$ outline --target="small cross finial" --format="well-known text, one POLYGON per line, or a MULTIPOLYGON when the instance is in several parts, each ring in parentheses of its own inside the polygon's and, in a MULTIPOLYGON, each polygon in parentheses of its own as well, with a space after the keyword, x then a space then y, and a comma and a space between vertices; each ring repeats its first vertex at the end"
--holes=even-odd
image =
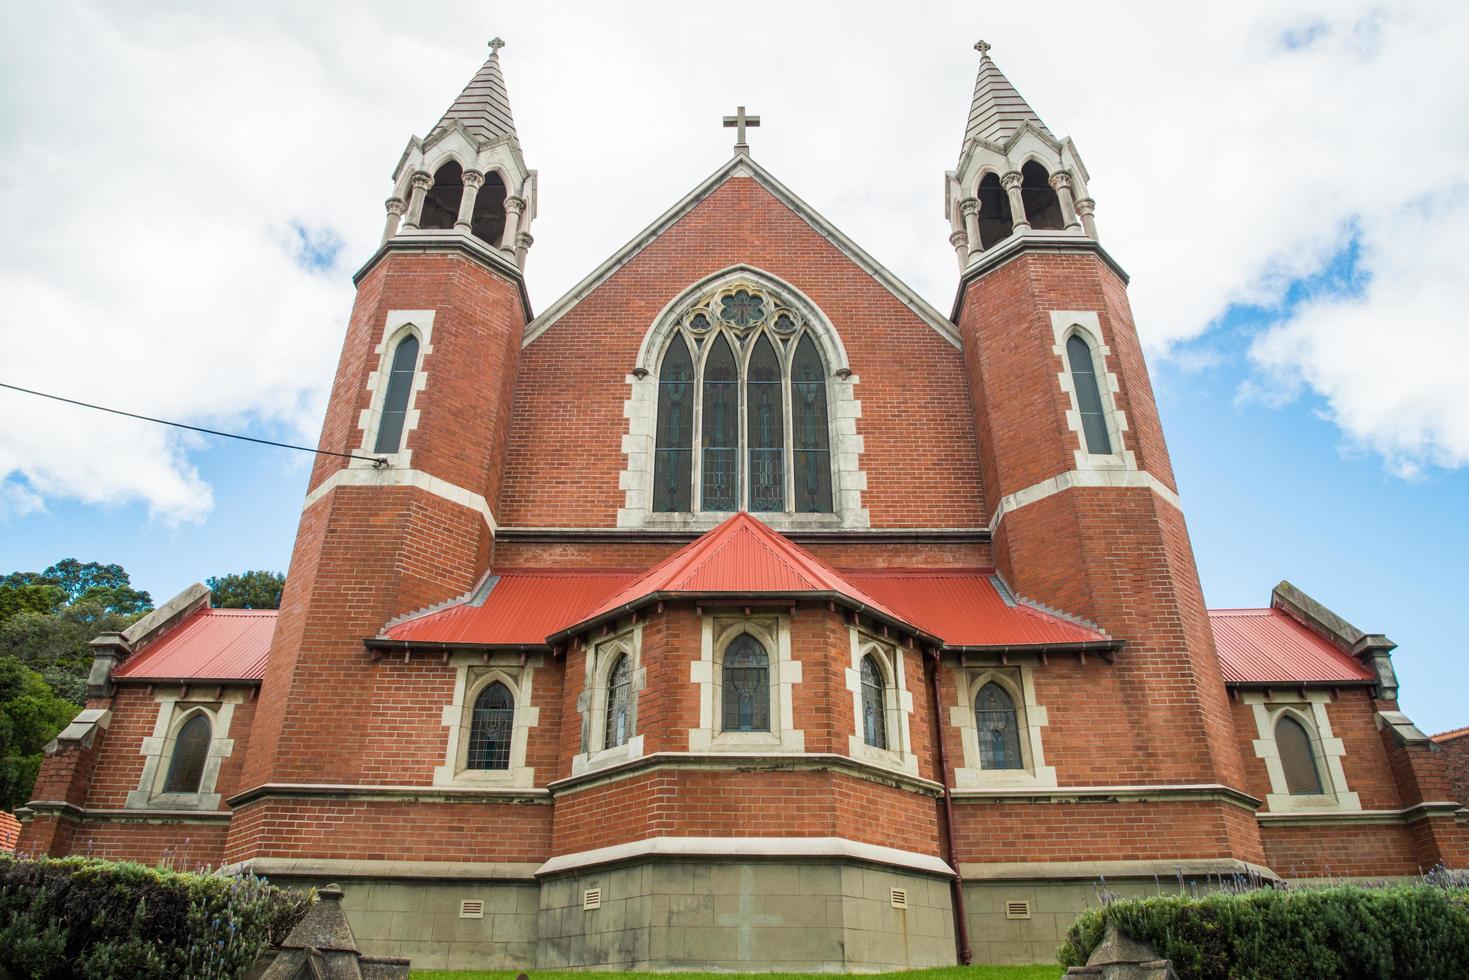
POLYGON ((497 36, 489 40, 488 45, 492 52, 492 55, 497 54, 499 49, 507 43, 497 36))
POLYGON ((987 42, 981 39, 974 44, 974 49, 981 53, 982 58, 987 58, 991 45, 987 42))
POLYGON ((735 152, 749 151, 745 133, 746 127, 760 127, 760 119, 759 115, 746 115, 745 106, 737 106, 737 115, 723 117, 723 124, 725 128, 737 128, 737 142, 735 146, 735 152))

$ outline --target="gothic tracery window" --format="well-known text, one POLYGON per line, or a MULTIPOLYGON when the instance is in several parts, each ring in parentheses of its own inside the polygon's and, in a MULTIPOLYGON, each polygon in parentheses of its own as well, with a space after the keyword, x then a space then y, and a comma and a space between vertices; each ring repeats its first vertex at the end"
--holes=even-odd
POLYGON ((884 749, 888 748, 886 717, 886 687, 883 672, 872 655, 868 654, 862 658, 860 665, 863 733, 864 742, 868 745, 884 749))
POLYGON ((722 730, 727 731, 770 731, 770 701, 769 656, 761 643, 748 633, 743 633, 730 643, 723 656, 721 693, 722 707, 722 730))
POLYGON ((976 723, 982 768, 988 770, 1023 769, 1017 713, 1012 696, 1000 685, 990 681, 979 690, 975 702, 976 723))
POLYGON ((476 698, 472 711, 467 769, 480 770, 508 769, 509 765, 514 712, 514 701, 509 689, 501 682, 496 681, 488 685, 476 698))
POLYGON ((826 367, 821 352, 799 313, 757 287, 736 284, 716 291, 691 305, 679 318, 679 326, 664 351, 659 370, 652 503, 654 512, 708 512, 829 513, 833 512, 832 457, 826 367))
POLYGON ((200 711, 187 721, 178 731, 163 790, 166 793, 195 793, 199 791, 212 734, 209 718, 200 711))
POLYGON ((631 737, 631 665, 627 655, 619 654, 616 662, 608 674, 606 701, 606 718, 603 749, 625 745, 631 737))

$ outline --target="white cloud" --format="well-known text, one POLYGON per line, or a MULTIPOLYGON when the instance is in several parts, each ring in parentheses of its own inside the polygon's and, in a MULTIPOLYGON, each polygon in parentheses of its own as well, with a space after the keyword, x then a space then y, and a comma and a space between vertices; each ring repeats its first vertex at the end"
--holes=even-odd
MULTIPOLYGON (((1404 365, 1435 357, 1427 336, 1397 330, 1392 297, 1449 296, 1460 276, 1443 262, 1414 266, 1397 218, 1412 199, 1467 183, 1469 82, 1456 65, 1469 10, 1433 2, 1378 8, 1364 2, 1014 7, 926 4, 895 17, 896 4, 797 5, 755 2, 736 31, 716 5, 587 3, 550 17, 537 5, 438 4, 432 18, 405 17, 401 4, 267 2, 212 5, 95 1, 0 10, 0 296, 0 380, 212 426, 264 426, 280 436, 313 443, 352 297, 348 274, 376 248, 390 172, 411 132, 423 135, 476 68, 489 34, 504 34, 506 71, 526 158, 541 171, 541 204, 527 276, 536 307, 549 303, 726 158, 732 139, 716 118, 742 102, 765 121, 751 136, 757 158, 940 307, 948 308, 956 278, 942 213, 941 172, 955 163, 975 65, 971 35, 986 34, 1002 67, 1055 131, 1073 135, 1091 171, 1103 242, 1134 275, 1132 294, 1144 340, 1155 353, 1200 334, 1232 302, 1276 303, 1291 278, 1319 270, 1357 227, 1374 282, 1362 298, 1304 307, 1256 350, 1261 366, 1322 393, 1347 436, 1405 465, 1463 465, 1464 452, 1439 375, 1414 369, 1418 398, 1348 398, 1352 377, 1320 361, 1325 319, 1351 318, 1364 362, 1388 363, 1384 338, 1409 339, 1404 365), (337 240, 336 262, 323 269, 303 259, 303 247, 325 255, 337 240)), ((142 500, 162 521, 201 520, 212 501, 183 440, 165 430, 0 393, 0 472, 11 512, 59 497, 106 504, 142 500)), ((1444 208, 1432 230, 1449 241, 1469 231, 1462 208, 1444 208)))

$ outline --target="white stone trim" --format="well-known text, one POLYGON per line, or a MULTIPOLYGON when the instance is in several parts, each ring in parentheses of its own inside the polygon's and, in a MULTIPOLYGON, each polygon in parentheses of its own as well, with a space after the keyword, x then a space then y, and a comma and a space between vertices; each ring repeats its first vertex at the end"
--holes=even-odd
POLYGON ((582 719, 581 751, 572 758, 572 776, 624 763, 643 757, 644 735, 638 730, 637 713, 639 694, 646 686, 646 669, 641 665, 642 624, 637 624, 630 629, 597 642, 591 647, 585 660, 584 686, 578 697, 576 708, 582 719), (611 671, 620 655, 629 656, 631 663, 631 686, 629 702, 629 726, 633 734, 626 743, 609 748, 605 747, 608 680, 611 671))
POLYGON ((956 326, 924 300, 917 293, 840 231, 834 225, 747 155, 741 154, 733 157, 546 309, 526 326, 522 346, 527 346, 727 180, 738 175, 753 178, 859 267, 865 271, 956 349, 962 349, 962 338, 956 326))
POLYGON ((1055 342, 1052 353, 1060 359, 1061 368, 1057 380, 1068 399, 1069 407, 1065 414, 1067 425, 1077 439, 1077 449, 1073 452, 1076 470, 1137 470, 1135 454, 1126 448, 1124 435, 1129 429, 1126 416, 1118 404, 1119 379, 1106 362, 1112 348, 1103 343, 1098 314, 1091 311, 1051 311, 1050 316, 1055 342), (1087 447, 1066 346, 1072 336, 1080 337, 1090 350, 1096 376, 1110 443, 1113 450, 1110 454, 1091 453, 1087 447))
POLYGON ((794 727, 793 686, 801 681, 802 663, 792 657, 789 614, 768 616, 704 616, 702 621, 700 658, 690 664, 690 679, 698 687, 700 702, 700 726, 689 730, 689 752, 780 753, 804 753, 804 731, 794 727), (769 657, 771 732, 722 732, 722 676, 723 654, 732 641, 746 631, 760 641, 769 657))
POLYGON ((448 730, 443 764, 434 769, 433 786, 494 787, 498 786, 522 788, 535 786, 535 769, 526 765, 529 734, 539 723, 539 707, 532 705, 534 671, 543 664, 543 654, 528 655, 523 666, 519 654, 503 652, 492 653, 487 657, 476 653, 460 652, 452 655, 450 662, 455 669, 455 682, 451 703, 442 707, 441 722, 448 730), (467 766, 474 702, 483 689, 496 681, 505 684, 514 699, 514 708, 509 767, 503 770, 469 770, 467 766))
POLYGON ((215 791, 222 761, 232 755, 234 742, 228 735, 235 707, 249 696, 249 692, 239 688, 224 688, 217 699, 185 698, 185 688, 174 686, 159 688, 153 698, 159 706, 152 735, 142 739, 138 752, 146 758, 137 789, 127 795, 125 808, 129 810, 218 810, 222 796, 215 791), (209 719, 211 739, 198 791, 194 793, 164 793, 163 789, 179 730, 196 714, 203 714, 209 719))
POLYGON ((563 873, 591 866, 654 857, 681 858, 707 857, 728 858, 839 858, 893 866, 952 878, 953 872, 947 863, 938 857, 835 837, 675 837, 661 836, 642 840, 553 857, 536 870, 537 877, 563 873))
POLYGON ((1153 491, 1165 502, 1182 512, 1182 503, 1179 495, 1151 473, 1143 470, 1109 469, 1088 469, 1067 471, 1005 496, 996 507, 989 522, 989 529, 992 534, 998 527, 1003 517, 1009 513, 1073 487, 1147 488, 1153 491))
POLYGON ((1058 786, 1055 768, 1045 764, 1041 729, 1048 726, 1048 711, 1036 698, 1033 668, 1023 665, 1014 667, 953 668, 958 702, 950 707, 949 725, 959 729, 964 766, 955 769, 955 787, 971 789, 1000 788, 1049 788, 1058 786), (982 767, 974 701, 982 687, 992 681, 998 683, 1011 695, 1016 707, 1018 732, 1023 764, 1022 768, 1013 770, 987 770, 982 767))
POLYGON ((1328 690, 1309 689, 1303 692, 1296 690, 1244 691, 1239 694, 1242 702, 1251 706, 1258 736, 1253 742, 1255 756, 1263 760, 1270 780, 1272 791, 1266 798, 1266 807, 1271 813, 1334 812, 1362 810, 1359 794, 1349 791, 1341 761, 1346 751, 1342 740, 1333 736, 1327 709, 1332 697, 1328 690), (1289 792, 1275 737, 1275 725, 1284 715, 1289 715, 1304 726, 1310 737, 1323 793, 1319 795, 1294 795, 1289 792))
MULTIPOLYGON (((363 434, 356 455, 387 459, 389 467, 411 467, 412 452, 407 447, 409 433, 417 429, 420 413, 415 406, 419 392, 427 386, 427 374, 423 367, 425 358, 433 351, 431 340, 435 310, 390 310, 386 316, 380 341, 373 351, 378 357, 378 368, 368 375, 366 387, 372 394, 369 406, 359 414, 358 427, 363 434), (378 454, 374 447, 382 417, 392 357, 402 339, 409 335, 417 336, 420 345, 408 402, 399 452, 378 454)), ((374 467, 370 459, 352 459, 347 462, 351 468, 374 467)))
MULTIPOLYGON (((763 270, 741 263, 694 282, 672 299, 652 322, 642 339, 633 372, 624 376, 630 391, 622 409, 629 426, 620 446, 627 462, 619 477, 625 505, 617 511, 619 528, 669 528, 707 530, 726 520, 730 513, 705 511, 699 507, 700 469, 699 433, 702 413, 702 372, 700 351, 691 351, 695 365, 693 404, 693 513, 654 513, 653 504, 659 367, 670 344, 682 334, 680 323, 689 309, 716 293, 741 285, 766 293, 799 316, 804 325, 787 343, 767 331, 782 363, 783 381, 787 507, 794 508, 793 463, 789 370, 800 337, 810 335, 825 366, 833 506, 831 514, 807 514, 789 510, 755 515, 777 529, 870 527, 870 514, 861 506, 868 479, 859 461, 865 444, 856 427, 862 411, 854 389, 861 379, 851 373, 845 348, 834 326, 817 305, 793 285, 763 270)), ((740 384, 739 445, 742 496, 748 492, 745 386, 740 384)), ((747 344, 731 343, 737 357, 747 360, 754 348, 753 340, 747 344)), ((704 343, 704 353, 723 328, 715 326, 704 343)))
POLYGON ((911 776, 918 776, 918 760, 911 741, 911 718, 913 711, 913 695, 907 687, 903 651, 894 645, 853 627, 849 627, 850 661, 844 672, 845 686, 851 694, 854 723, 853 734, 849 736, 849 755, 853 758, 877 767, 895 770, 911 776), (870 654, 884 674, 885 724, 888 745, 885 749, 867 744, 863 735, 861 661, 870 654))
POLYGON ((343 486, 398 486, 415 487, 447 501, 472 510, 479 514, 492 534, 499 528, 485 497, 420 470, 391 468, 374 470, 370 465, 366 468, 348 467, 335 471, 308 492, 303 507, 304 512, 336 488, 343 486))

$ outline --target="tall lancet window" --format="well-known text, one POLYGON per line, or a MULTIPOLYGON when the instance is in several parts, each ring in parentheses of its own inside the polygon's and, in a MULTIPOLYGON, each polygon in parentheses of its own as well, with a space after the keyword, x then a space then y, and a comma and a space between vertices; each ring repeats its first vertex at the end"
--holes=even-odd
POLYGON ((792 439, 794 459, 795 507, 796 512, 830 512, 832 508, 831 472, 825 371, 814 343, 808 334, 798 343, 792 366, 792 439))
POLYGON ((978 735, 982 769, 991 770, 1019 769, 1023 767, 1019 738, 1019 729, 1016 708, 1010 694, 998 684, 991 682, 983 686, 976 697, 976 728, 978 735))
POLYGON ((734 285, 711 291, 680 314, 659 366, 651 509, 660 513, 736 512, 829 514, 834 511, 833 460, 827 367, 818 338, 801 314, 758 286, 734 285))
POLYGON ((394 353, 386 388, 374 451, 378 453, 395 453, 400 451, 408 403, 418 362, 419 340, 414 334, 407 334, 398 344, 394 353))
POLYGON ((1100 392, 1094 358, 1087 342, 1081 336, 1073 335, 1066 343, 1067 355, 1087 450, 1091 454, 1112 454, 1112 448, 1100 392))
POLYGON ((739 375, 734 355, 727 338, 721 334, 715 337, 704 367, 703 384, 702 469, 702 509, 708 511, 733 511, 738 509, 738 473, 739 375))
POLYGON ((620 655, 609 673, 606 700, 606 717, 603 748, 613 748, 627 743, 631 737, 631 670, 629 658, 625 655, 620 655))
POLYGON ((209 719, 201 712, 196 714, 181 727, 176 737, 174 749, 166 777, 163 792, 168 793, 198 793, 201 782, 212 735, 209 719))
POLYGON ((659 378, 659 397, 656 432, 654 507, 656 511, 682 512, 691 510, 691 482, 693 453, 694 377, 693 364, 687 344, 676 336, 665 358, 659 378))
POLYGON ((514 700, 509 690, 503 683, 496 681, 486 687, 477 697, 473 705, 467 767, 476 770, 508 769, 509 765, 514 714, 514 700))
POLYGON ((723 657, 721 694, 724 731, 770 731, 770 718, 769 656, 760 642, 748 633, 742 633, 729 645, 723 657))
POLYGON ((1275 730, 1276 745, 1289 793, 1293 795, 1321 795, 1323 789, 1310 734, 1299 721, 1286 714, 1277 722, 1275 730))
POLYGON ((747 389, 750 498, 749 507, 750 511, 776 512, 785 510, 785 481, 784 450, 785 436, 781 366, 769 337, 761 337, 757 342, 749 363, 747 389))
POLYGON ((886 688, 883 672, 871 654, 864 656, 860 664, 863 734, 864 742, 868 745, 884 749, 888 747, 886 719, 886 688))

